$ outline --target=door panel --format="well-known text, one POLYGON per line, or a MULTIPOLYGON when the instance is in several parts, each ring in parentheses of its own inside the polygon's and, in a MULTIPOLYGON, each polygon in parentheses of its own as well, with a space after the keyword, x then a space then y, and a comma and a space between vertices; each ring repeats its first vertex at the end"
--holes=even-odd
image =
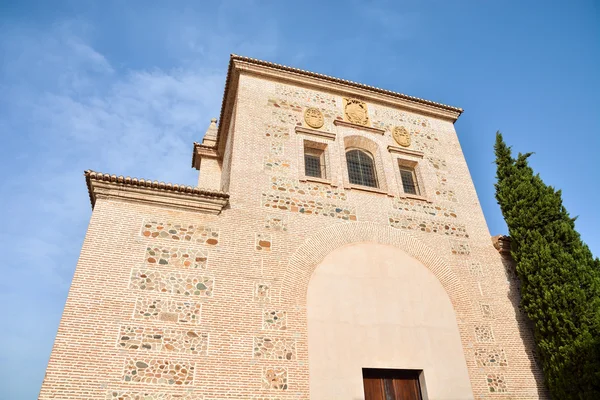
POLYGON ((419 382, 419 377, 420 371, 412 370, 365 369, 363 369, 363 383, 365 396, 365 400, 422 400, 419 382))
POLYGON ((386 400, 385 396, 384 383, 383 379, 377 378, 364 378, 363 381, 365 396, 365 400, 386 400))
POLYGON ((395 395, 396 395, 395 400, 421 400, 420 390, 418 382, 418 378, 402 378, 398 379, 392 379, 393 383, 395 395))

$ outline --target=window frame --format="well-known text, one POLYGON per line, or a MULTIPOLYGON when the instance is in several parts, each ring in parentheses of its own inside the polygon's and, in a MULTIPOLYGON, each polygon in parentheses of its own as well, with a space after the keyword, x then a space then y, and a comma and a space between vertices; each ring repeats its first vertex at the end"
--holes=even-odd
POLYGON ((325 160, 324 150, 310 147, 304 147, 304 176, 312 178, 324 179, 327 175, 327 169, 325 164, 325 160), (307 163, 307 156, 316 159, 318 164, 318 175, 313 175, 308 173, 309 167, 307 163))
POLYGON ((302 139, 302 151, 300 155, 301 169, 301 174, 300 181, 312 181, 331 185, 331 174, 329 166, 329 151, 328 144, 326 143, 302 139), (321 177, 316 177, 306 174, 306 154, 313 155, 318 155, 320 158, 321 177))
POLYGON ((415 169, 416 168, 404 165, 399 165, 400 181, 404 194, 407 194, 416 196, 420 196, 421 192, 419 182, 417 178, 415 169), (411 185, 405 185, 405 180, 402 172, 407 172, 410 176, 412 183, 411 185), (412 186, 414 193, 407 191, 407 186, 412 186))
POLYGON ((373 154, 371 154, 368 150, 361 148, 352 147, 346 148, 344 153, 346 164, 346 172, 348 177, 348 181, 351 186, 356 186, 370 190, 374 190, 378 191, 381 190, 380 183, 376 160, 373 154), (360 183, 356 183, 352 182, 352 178, 350 172, 348 156, 350 152, 355 152, 362 153, 370 159, 371 163, 371 167, 375 186, 367 185, 360 183))
POLYGON ((415 159, 417 158, 400 157, 394 156, 395 174, 398 184, 397 183, 398 189, 399 197, 432 202, 428 197, 427 188, 421 169, 421 163, 419 162, 423 158, 415 159), (409 193, 405 191, 401 172, 403 169, 412 171, 414 181, 418 194, 409 193))

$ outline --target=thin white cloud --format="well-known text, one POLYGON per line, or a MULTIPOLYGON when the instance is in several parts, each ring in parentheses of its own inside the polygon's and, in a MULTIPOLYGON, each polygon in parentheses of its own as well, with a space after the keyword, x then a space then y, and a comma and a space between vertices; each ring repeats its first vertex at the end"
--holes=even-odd
POLYGON ((0 285, 0 303, 21 305, 22 312, 12 313, 11 320, 12 329, 6 332, 0 348, 0 388, 0 395, 18 399, 26 392, 33 396, 41 383, 50 349, 91 211, 82 172, 89 168, 100 171, 195 185, 197 172, 190 167, 192 142, 201 139, 211 117, 218 116, 225 77, 225 69, 216 70, 199 62, 181 68, 117 71, 108 59, 83 38, 71 32, 64 26, 58 26, 49 34, 29 32, 13 32, 9 39, 0 39, 2 52, 14 56, 1 70, 0 90, 7 96, 1 100, 0 123, 3 138, 9 138, 8 148, 14 161, 3 177, 1 208, 8 211, 4 218, 5 229, 0 232, 0 242, 12 261, 3 265, 3 281, 0 285), (28 376, 30 391, 24 389, 27 379, 10 381, 9 367, 28 376), (15 343, 29 342, 45 345, 14 347, 15 343), (45 321, 32 330, 30 320, 45 321))
POLYGON ((95 45, 110 37, 111 26, 94 25, 79 19, 57 22, 48 30, 19 26, 4 28, 0 37, 0 52, 7 61, 0 64, 0 133, 4 142, 0 150, 6 157, 0 164, 4 176, 0 190, 0 209, 5 210, 0 238, 4 254, 10 254, 8 263, 3 263, 0 296, 1 304, 20 304, 9 312, 10 328, 6 330, 0 350, 0 398, 22 399, 33 398, 39 389, 91 212, 83 175, 85 169, 195 185, 198 172, 190 168, 192 143, 201 139, 210 119, 219 115, 228 53, 235 53, 270 59, 276 55, 278 40, 277 21, 259 8, 224 2, 211 14, 204 9, 182 11, 172 7, 158 5, 140 10, 129 4, 119 4, 119 12, 133 17, 118 29, 131 48, 104 42, 103 48, 95 45), (120 57, 108 52, 115 48, 134 51, 131 57, 120 57), (239 27, 246 21, 255 21, 251 27, 239 27), (14 370, 20 371, 16 380, 14 370))

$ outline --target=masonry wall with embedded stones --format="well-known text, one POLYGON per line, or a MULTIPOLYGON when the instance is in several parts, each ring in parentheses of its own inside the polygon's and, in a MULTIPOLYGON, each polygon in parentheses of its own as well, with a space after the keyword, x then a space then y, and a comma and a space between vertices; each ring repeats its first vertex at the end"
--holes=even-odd
POLYGON ((447 291, 453 305, 474 397, 502 399, 545 397, 525 317, 518 308, 518 287, 510 266, 494 248, 452 123, 366 100, 371 129, 335 121, 344 121, 343 97, 357 97, 352 88, 332 88, 331 92, 310 89, 241 73, 233 121, 223 166, 222 189, 230 193, 230 204, 217 216, 107 198, 97 198, 39 399, 159 400, 236 399, 308 399, 310 390, 306 298, 311 274, 328 253, 348 243, 373 242, 398 247, 430 269, 447 291), (366 147, 374 154, 380 188, 372 191, 349 184, 344 151, 348 147, 366 147), (303 174, 303 149, 306 141, 326 146, 327 180, 312 181, 303 174), (398 169, 398 158, 417 163, 422 199, 403 196, 398 169), (397 146, 391 134, 396 125, 409 130, 412 154, 390 151, 387 146, 397 146), (320 129, 307 128, 302 115, 308 106, 322 111, 324 122, 320 129))

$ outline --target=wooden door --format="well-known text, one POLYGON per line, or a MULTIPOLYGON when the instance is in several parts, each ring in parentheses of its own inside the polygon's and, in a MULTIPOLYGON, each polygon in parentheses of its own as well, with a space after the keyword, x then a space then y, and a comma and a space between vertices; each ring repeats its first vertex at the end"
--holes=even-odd
POLYGON ((384 379, 373 377, 368 378, 363 376, 363 381, 365 396, 365 400, 386 400, 384 383, 384 379))
POLYGON ((422 400, 419 382, 419 377, 420 371, 410 370, 369 369, 363 369, 363 383, 365 395, 365 400, 422 400))

